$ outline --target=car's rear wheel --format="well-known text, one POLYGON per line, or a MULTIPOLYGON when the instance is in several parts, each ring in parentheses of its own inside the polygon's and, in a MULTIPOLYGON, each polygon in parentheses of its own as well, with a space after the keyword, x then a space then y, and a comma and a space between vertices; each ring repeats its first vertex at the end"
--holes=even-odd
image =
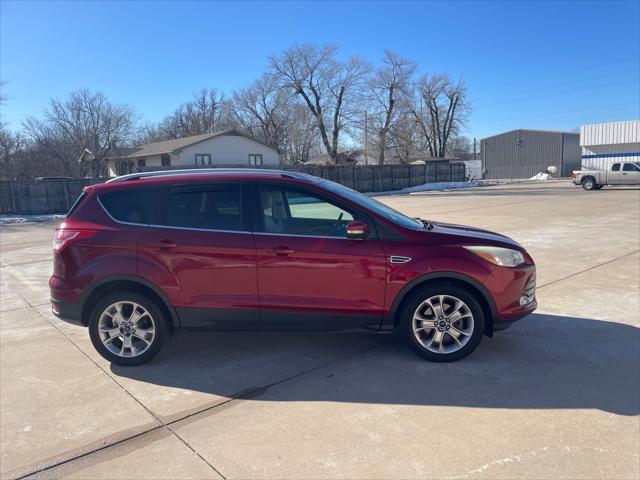
POLYGON ((481 341, 484 330, 484 317, 482 308, 475 295, 465 288, 450 284, 437 285, 433 284, 417 290, 404 303, 400 311, 400 329, 406 341, 417 354, 431 361, 440 362, 456 361, 465 357, 475 350, 481 341))
POLYGON ((108 295, 94 306, 90 317, 88 326, 91 340, 98 353, 110 362, 126 366, 137 365, 147 362, 157 354, 161 348, 164 340, 166 329, 166 320, 161 309, 149 298, 134 292, 122 292, 108 295))
POLYGON ((582 184, 583 189, 589 191, 589 190, 593 190, 597 185, 594 178, 590 177, 586 177, 588 178, 583 179, 582 184))

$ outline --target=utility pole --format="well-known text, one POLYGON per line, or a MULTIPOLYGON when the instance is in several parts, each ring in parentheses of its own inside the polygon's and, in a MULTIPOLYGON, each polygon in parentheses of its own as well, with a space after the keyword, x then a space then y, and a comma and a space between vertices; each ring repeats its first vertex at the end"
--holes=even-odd
POLYGON ((369 163, 368 148, 368 114, 367 110, 365 110, 364 115, 364 151, 365 161, 367 165, 369 163))
POLYGON ((473 159, 476 160, 476 139, 474 136, 473 143, 473 159))
MULTIPOLYGON (((423 130, 420 125, 419 131, 420 133, 420 149, 423 149, 425 140, 423 134, 423 130)), ((421 95, 420 98, 420 119, 421 125, 424 121, 423 112, 423 100, 421 95)))

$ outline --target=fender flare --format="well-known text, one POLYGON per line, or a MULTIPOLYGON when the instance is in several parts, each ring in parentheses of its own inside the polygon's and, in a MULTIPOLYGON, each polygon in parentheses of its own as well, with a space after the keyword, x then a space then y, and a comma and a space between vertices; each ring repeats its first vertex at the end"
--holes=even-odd
POLYGON ((84 306, 86 301, 95 290, 103 285, 113 282, 122 281, 127 281, 139 284, 153 291, 161 299, 169 313, 171 322, 174 327, 180 327, 180 322, 176 311, 166 294, 156 285, 141 277, 127 274, 118 274, 100 278, 90 283, 83 291, 80 298, 80 304, 84 306))
MULTIPOLYGON (((490 320, 491 329, 487 331, 490 336, 492 332, 493 319, 497 318, 497 308, 494 299, 483 284, 477 280, 467 275, 456 272, 444 271, 437 271, 424 274, 417 277, 406 284, 397 294, 393 302, 389 313, 383 321, 383 329, 385 324, 393 329, 397 312, 405 297, 414 287, 433 280, 454 280, 466 283, 470 285, 479 291, 488 306, 491 317, 490 320)), ((486 330, 489 325, 485 325, 486 330)))

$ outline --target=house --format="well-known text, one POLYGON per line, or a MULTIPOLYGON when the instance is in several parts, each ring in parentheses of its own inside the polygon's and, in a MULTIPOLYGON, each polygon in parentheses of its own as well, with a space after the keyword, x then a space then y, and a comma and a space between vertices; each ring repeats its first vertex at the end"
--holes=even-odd
POLYGON ((155 168, 183 167, 187 168, 221 166, 249 166, 278 165, 280 161, 280 156, 277 149, 249 135, 233 129, 217 132, 146 144, 132 149, 121 150, 107 158, 107 168, 109 176, 116 176, 141 170, 147 170, 155 168))

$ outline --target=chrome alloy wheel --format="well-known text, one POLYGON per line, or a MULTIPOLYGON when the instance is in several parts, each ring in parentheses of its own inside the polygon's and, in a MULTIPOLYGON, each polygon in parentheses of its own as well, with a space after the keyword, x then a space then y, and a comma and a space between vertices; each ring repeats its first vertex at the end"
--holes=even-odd
POLYGON ((429 298, 422 302, 415 311, 412 320, 413 334, 418 342, 429 351, 440 354, 446 354, 456 352, 469 342, 474 331, 474 319, 471 310, 461 299, 448 295, 437 295, 429 298))
POLYGON ((153 342, 156 330, 154 320, 148 311, 139 304, 128 301, 120 301, 112 304, 105 309, 98 320, 98 333, 103 344, 110 352, 121 357, 137 357, 146 351, 153 342))

